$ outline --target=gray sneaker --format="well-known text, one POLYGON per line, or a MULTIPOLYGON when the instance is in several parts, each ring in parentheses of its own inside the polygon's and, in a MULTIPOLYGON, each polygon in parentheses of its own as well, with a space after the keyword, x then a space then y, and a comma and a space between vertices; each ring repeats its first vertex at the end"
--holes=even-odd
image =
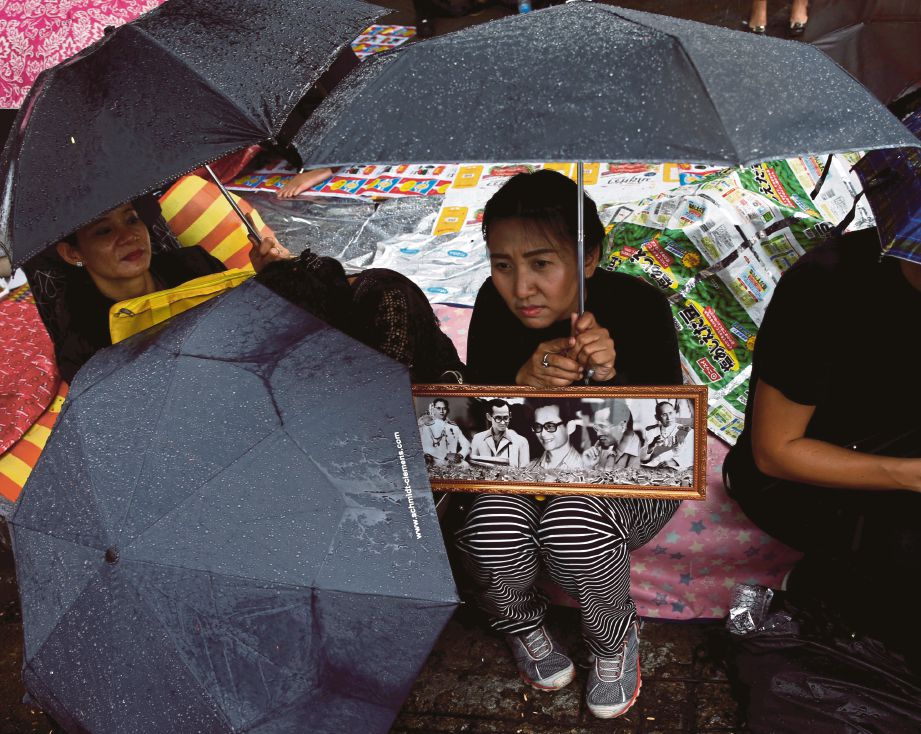
POLYGON ((586 691, 586 703, 592 714, 599 718, 613 718, 621 715, 631 708, 639 695, 641 684, 638 650, 638 635, 636 622, 629 627, 620 652, 613 656, 605 658, 595 657, 589 675, 586 691))
POLYGON ((534 631, 515 635, 506 635, 521 676, 529 685, 542 690, 557 690, 563 688, 573 680, 575 675, 575 667, 569 657, 559 650, 543 625, 534 631))

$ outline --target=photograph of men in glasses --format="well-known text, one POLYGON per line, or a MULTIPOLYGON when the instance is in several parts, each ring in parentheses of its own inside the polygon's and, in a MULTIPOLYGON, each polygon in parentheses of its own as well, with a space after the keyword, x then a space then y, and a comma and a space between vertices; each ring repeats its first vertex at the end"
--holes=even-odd
POLYGON ((472 439, 469 463, 477 465, 498 465, 512 467, 524 467, 530 463, 530 451, 527 439, 510 427, 511 411, 509 403, 501 399, 492 399, 486 403, 486 413, 487 429, 474 435, 472 439))
POLYGON ((581 452, 570 444, 570 437, 577 427, 577 422, 574 415, 570 415, 568 401, 563 400, 558 403, 533 403, 534 407, 532 431, 543 448, 543 454, 528 464, 528 469, 540 468, 546 470, 580 470, 585 468, 581 452))

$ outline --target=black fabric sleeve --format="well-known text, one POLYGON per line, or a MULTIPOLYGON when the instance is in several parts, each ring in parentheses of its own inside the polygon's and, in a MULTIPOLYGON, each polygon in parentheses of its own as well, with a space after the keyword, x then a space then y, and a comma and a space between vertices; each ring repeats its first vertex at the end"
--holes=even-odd
POLYGON ((496 316, 496 305, 495 301, 498 296, 489 279, 479 289, 468 329, 467 344, 467 380, 474 384, 500 384, 494 381, 492 357, 495 353, 494 336, 493 331, 490 327, 490 322, 496 316))
POLYGON ((188 279, 225 271, 227 270, 226 266, 219 260, 199 246, 195 245, 175 252, 185 252, 185 263, 192 275, 188 279))
POLYGON ((778 390, 789 400, 804 405, 818 405, 824 393, 831 354, 827 332, 833 325, 828 309, 833 302, 829 286, 831 274, 817 264, 802 263, 786 273, 777 285, 757 335, 754 358, 757 369, 757 377, 778 390))
POLYGON ((608 330, 614 340, 616 373, 612 385, 680 385, 683 380, 677 339, 670 305, 665 296, 654 287, 634 277, 616 273, 598 273, 593 280, 603 275, 606 291, 600 303, 593 304, 597 321, 608 330))
POLYGON ((661 293, 644 283, 651 296, 651 301, 646 311, 647 316, 644 326, 650 338, 644 350, 646 364, 643 377, 643 383, 655 385, 681 385, 683 380, 678 344, 671 307, 668 301, 661 293))

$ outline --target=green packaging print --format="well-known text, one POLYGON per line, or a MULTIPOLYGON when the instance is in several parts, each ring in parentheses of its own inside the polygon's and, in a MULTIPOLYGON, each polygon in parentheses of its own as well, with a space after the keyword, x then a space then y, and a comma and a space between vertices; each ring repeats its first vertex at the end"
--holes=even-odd
POLYGON ((708 429, 720 438, 733 445, 737 442, 744 426, 744 415, 734 411, 725 401, 719 400, 710 405, 708 413, 708 429))
POLYGON ((603 266, 608 269, 639 277, 654 285, 667 295, 671 295, 681 290, 690 279, 706 266, 699 252, 681 230, 659 230, 628 223, 616 224, 605 241, 603 260, 603 266))
POLYGON ((732 409, 740 414, 744 415, 749 397, 749 382, 747 379, 732 387, 721 399, 722 401, 732 409))
POLYGON ((785 160, 759 163, 747 168, 740 169, 737 175, 744 188, 764 196, 783 207, 798 210, 817 220, 822 219, 821 215, 815 207, 808 193, 802 186, 790 166, 785 160))
POLYGON ((698 383, 707 385, 716 390, 723 390, 750 365, 757 327, 729 290, 720 280, 712 277, 695 284, 686 297, 673 299, 672 306, 675 323, 678 330, 679 349, 686 365, 698 383))

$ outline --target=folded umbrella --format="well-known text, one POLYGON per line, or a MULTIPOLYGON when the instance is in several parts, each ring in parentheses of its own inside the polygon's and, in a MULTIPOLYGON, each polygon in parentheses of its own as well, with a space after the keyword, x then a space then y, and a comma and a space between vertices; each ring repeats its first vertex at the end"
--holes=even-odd
POLYGON ((323 323, 253 281, 97 355, 81 371, 11 521, 25 636, 24 680, 33 698, 69 732, 180 732, 386 732, 457 601, 428 482, 406 368, 323 323))
POLYGON ((40 75, 23 104, 0 161, 0 244, 16 265, 109 210, 224 155, 276 137, 293 108, 346 44, 362 29, 387 10, 355 0, 169 0, 155 10, 111 32, 93 46, 40 75))

